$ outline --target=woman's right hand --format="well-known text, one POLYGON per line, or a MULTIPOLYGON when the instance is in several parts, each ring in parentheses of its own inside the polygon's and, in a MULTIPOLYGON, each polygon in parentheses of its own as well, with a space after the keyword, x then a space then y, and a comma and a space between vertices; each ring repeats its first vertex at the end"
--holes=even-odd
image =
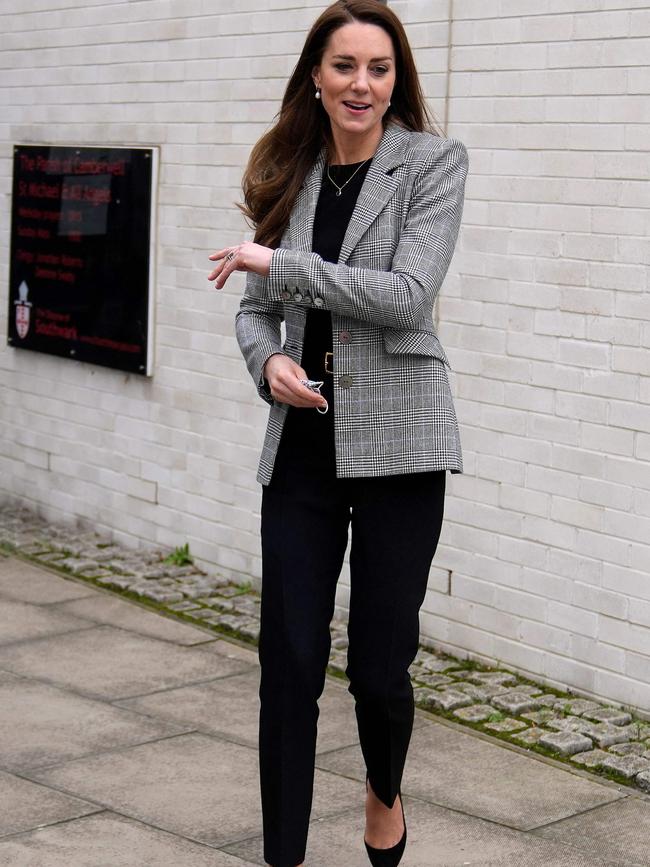
POLYGON ((328 406, 325 398, 303 385, 300 380, 309 378, 303 368, 286 355, 278 353, 268 357, 263 369, 263 376, 268 381, 272 398, 279 402, 302 408, 311 408, 328 406))

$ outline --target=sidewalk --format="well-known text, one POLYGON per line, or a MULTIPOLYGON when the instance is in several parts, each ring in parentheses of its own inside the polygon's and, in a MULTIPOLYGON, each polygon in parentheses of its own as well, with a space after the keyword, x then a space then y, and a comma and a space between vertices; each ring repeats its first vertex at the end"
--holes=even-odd
MULTIPOLYGON (((197 626, 181 623, 82 582, 12 557, 0 557, 0 866, 13 867, 229 867, 263 864, 256 750, 258 666, 255 652, 197 626)), ((581 867, 650 865, 650 797, 624 788, 418 711, 402 789, 409 836, 403 867, 490 865, 581 867)), ((321 710, 312 822, 306 867, 367 867, 363 836, 364 773, 351 697, 342 681, 328 677, 321 710)))

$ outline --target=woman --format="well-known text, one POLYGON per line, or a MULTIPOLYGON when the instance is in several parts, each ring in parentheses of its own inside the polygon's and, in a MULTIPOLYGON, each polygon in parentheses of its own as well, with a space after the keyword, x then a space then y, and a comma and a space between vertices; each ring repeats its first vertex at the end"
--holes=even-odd
POLYGON ((311 806, 319 698, 324 686, 336 587, 351 527, 348 674, 366 768, 366 849, 372 865, 398 865, 404 850, 407 830, 399 790, 415 712, 408 669, 419 647, 419 613, 442 524, 446 471, 463 472, 457 422, 445 367, 448 359, 433 330, 432 308, 453 252, 461 216, 468 156, 462 143, 427 133, 428 115, 406 35, 396 15, 377 0, 341 0, 328 8, 314 24, 289 82, 277 121, 254 148, 244 177, 245 213, 256 227, 255 241, 220 250, 210 257, 216 264, 209 277, 220 290, 234 271, 248 271, 246 290, 236 321, 237 338, 254 382, 271 409, 258 475, 262 486, 262 553, 260 761, 265 860, 274 867, 294 867, 304 860, 311 806), (304 384, 310 377, 320 383, 314 390, 304 384), (283 344, 279 327, 283 319, 287 330, 283 344))

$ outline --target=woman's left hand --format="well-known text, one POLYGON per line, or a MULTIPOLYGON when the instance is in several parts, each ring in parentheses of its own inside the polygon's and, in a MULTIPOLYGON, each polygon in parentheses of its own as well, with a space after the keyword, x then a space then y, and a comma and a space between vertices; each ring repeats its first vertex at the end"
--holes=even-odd
POLYGON ((269 276, 270 264, 274 250, 252 242, 246 242, 237 246, 229 247, 211 254, 208 258, 218 263, 214 269, 208 276, 208 280, 216 280, 215 289, 221 289, 234 271, 253 272, 261 276, 269 276))

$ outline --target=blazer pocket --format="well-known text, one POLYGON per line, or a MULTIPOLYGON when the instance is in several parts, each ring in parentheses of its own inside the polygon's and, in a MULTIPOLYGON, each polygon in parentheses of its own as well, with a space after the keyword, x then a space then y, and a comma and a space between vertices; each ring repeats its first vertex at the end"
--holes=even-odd
POLYGON ((410 354, 436 357, 451 369, 451 366, 444 350, 437 336, 432 332, 420 330, 409 330, 385 328, 384 333, 384 345, 387 352, 391 354, 410 354))

